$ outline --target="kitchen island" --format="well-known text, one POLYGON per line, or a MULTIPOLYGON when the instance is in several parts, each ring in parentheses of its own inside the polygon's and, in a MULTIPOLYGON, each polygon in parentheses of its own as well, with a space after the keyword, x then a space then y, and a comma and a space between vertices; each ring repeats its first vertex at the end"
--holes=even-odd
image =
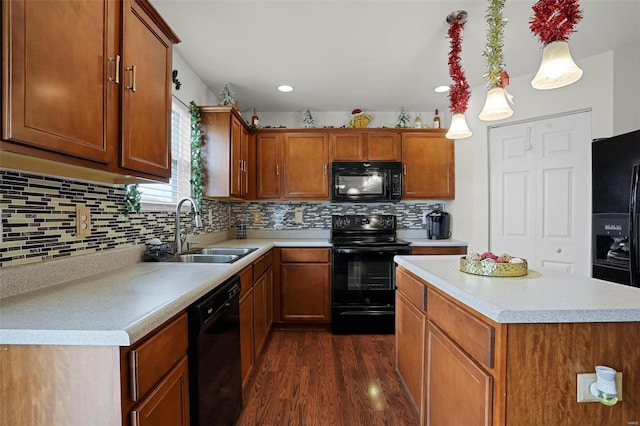
POLYGON ((458 271, 459 256, 398 256, 396 314, 397 367, 423 424, 507 425, 580 424, 637 425, 640 420, 640 345, 640 289, 554 271, 531 271, 526 277, 498 278, 472 275, 458 271), (594 373, 596 365, 607 365, 623 373, 622 400, 611 408, 594 402, 577 403, 577 373, 594 373))

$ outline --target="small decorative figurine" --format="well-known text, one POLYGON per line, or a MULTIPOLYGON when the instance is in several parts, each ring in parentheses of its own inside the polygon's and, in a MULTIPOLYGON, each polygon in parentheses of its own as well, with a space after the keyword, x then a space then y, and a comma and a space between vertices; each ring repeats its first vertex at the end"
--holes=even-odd
POLYGON ((409 115, 402 106, 398 117, 398 121, 395 127, 398 128, 407 128, 409 127, 410 117, 409 115))
POLYGON ((355 128, 366 128, 371 120, 371 115, 367 115, 363 113, 361 109, 354 109, 351 113, 353 117, 349 122, 350 125, 355 128))
POLYGON ((222 105, 229 105, 233 106, 235 105, 235 101, 233 97, 234 93, 232 92, 228 86, 228 84, 225 84, 224 88, 222 90, 219 95, 222 105))
POLYGON ((304 113, 303 118, 303 124, 304 128, 310 128, 314 127, 314 119, 308 107, 307 109, 304 113))

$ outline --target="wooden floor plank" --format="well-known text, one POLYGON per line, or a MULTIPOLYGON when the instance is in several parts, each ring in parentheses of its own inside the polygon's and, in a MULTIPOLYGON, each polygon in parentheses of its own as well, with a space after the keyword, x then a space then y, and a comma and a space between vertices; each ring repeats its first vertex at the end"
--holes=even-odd
POLYGON ((325 330, 274 330, 263 355, 256 365, 247 395, 244 409, 236 426, 344 426, 365 425, 369 426, 398 425, 415 426, 418 422, 395 372, 394 361, 394 335, 334 335, 325 330))

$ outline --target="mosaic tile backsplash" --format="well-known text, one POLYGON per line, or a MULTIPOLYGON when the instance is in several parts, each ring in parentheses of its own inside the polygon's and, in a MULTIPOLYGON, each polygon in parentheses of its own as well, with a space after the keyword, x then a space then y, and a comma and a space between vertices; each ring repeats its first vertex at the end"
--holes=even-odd
MULTIPOLYGON (((118 186, 90 183, 5 170, 0 170, 0 201, 2 229, 2 241, 0 245, 0 267, 31 263, 147 243, 151 238, 156 237, 172 242, 175 228, 175 211, 143 211, 137 214, 124 215, 124 187, 118 186), (77 205, 89 207, 91 212, 91 234, 84 238, 76 236, 75 218, 77 205)), ((203 200, 203 229, 195 229, 190 214, 183 212, 181 216, 181 228, 188 233, 206 233, 226 231, 244 222, 247 229, 301 230, 308 229, 330 229, 332 214, 393 214, 398 217, 398 229, 422 229, 422 215, 437 204, 432 202, 388 203, 373 204, 313 202, 232 202, 203 200), (301 211, 302 223, 296 222, 296 211, 301 211)))

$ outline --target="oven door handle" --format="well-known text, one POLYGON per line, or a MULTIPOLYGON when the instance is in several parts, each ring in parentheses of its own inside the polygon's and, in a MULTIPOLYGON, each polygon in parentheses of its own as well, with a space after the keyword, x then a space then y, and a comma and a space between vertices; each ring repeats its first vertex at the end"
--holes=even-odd
POLYGON ((392 254, 401 255, 410 254, 411 251, 409 247, 404 248, 394 247, 375 247, 377 248, 369 247, 334 247, 333 251, 335 255, 336 254, 364 254, 362 253, 371 254, 392 254))

